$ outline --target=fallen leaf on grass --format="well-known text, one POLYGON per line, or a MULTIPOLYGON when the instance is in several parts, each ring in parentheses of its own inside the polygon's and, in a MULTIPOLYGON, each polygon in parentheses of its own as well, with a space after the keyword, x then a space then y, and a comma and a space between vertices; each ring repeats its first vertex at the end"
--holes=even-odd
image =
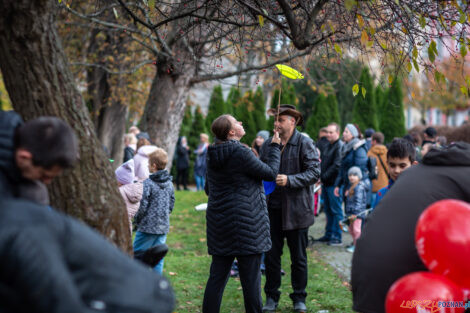
POLYGON ((201 242, 205 242, 206 240, 206 238, 199 238, 200 243, 201 242))
POLYGON ((175 276, 178 274, 174 272, 169 272, 169 275, 171 276, 175 276))

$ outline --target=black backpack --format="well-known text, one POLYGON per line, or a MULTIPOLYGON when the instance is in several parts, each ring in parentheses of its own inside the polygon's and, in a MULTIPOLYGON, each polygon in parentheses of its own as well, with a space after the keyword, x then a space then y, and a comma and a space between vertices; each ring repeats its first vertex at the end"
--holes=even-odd
MULTIPOLYGON (((367 157, 367 166, 368 176, 370 180, 373 180, 378 178, 378 173, 377 160, 374 156, 371 156, 367 157)), ((362 147, 366 150, 366 154, 368 152, 367 147, 364 145, 360 146, 362 147)))

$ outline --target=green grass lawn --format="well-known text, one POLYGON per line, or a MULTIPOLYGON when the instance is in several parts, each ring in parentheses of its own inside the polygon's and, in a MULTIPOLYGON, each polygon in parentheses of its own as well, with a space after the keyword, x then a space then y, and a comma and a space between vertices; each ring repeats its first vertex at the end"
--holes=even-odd
MULTIPOLYGON (((197 204, 207 202, 207 196, 202 192, 177 191, 175 208, 170 218, 170 232, 167 239, 167 243, 170 249, 168 254, 165 258, 164 273, 171 281, 177 297, 177 303, 175 312, 201 312, 203 295, 208 276, 211 259, 207 252, 205 225, 205 212, 193 209, 197 204)), ((322 310, 327 310, 331 313, 336 312, 340 313, 352 312, 351 307, 352 303, 351 294, 347 286, 335 273, 333 269, 316 258, 313 251, 309 250, 309 278, 307 290, 308 295, 306 303, 310 313, 322 310)), ((244 312, 243 297, 239 279, 230 278, 225 290, 221 308, 221 312, 244 312)), ((282 266, 286 273, 282 280, 281 295, 278 312, 292 312, 292 303, 288 295, 291 291, 289 252, 285 244, 282 266)), ((264 287, 264 275, 262 285, 264 287)))

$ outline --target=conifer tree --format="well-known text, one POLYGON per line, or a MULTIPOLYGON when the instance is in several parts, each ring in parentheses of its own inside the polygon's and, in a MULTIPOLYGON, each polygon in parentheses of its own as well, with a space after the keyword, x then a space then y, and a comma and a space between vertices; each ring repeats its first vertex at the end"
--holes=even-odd
POLYGON ((228 114, 234 114, 234 107, 236 103, 240 100, 241 96, 240 91, 239 89, 235 87, 231 87, 226 102, 226 110, 228 114))
POLYGON ((363 133, 366 128, 378 129, 377 116, 376 111, 375 90, 373 82, 369 72, 368 68, 364 68, 361 73, 359 87, 359 93, 355 97, 354 101, 353 114, 353 123, 356 123, 363 133), (365 92, 365 97, 364 94, 364 90, 365 92))
POLYGON ((190 100, 188 100, 184 113, 182 124, 180 130, 180 136, 184 136, 188 137, 190 133, 190 131, 192 127, 193 118, 192 113, 191 111, 192 107, 190 104, 190 100))
POLYGON ((245 136, 241 140, 241 142, 251 146, 252 142, 254 139, 257 132, 257 127, 253 115, 254 110, 253 97, 253 91, 247 91, 241 99, 235 104, 234 109, 234 116, 237 120, 242 122, 245 132, 245 136))
POLYGON ((316 141, 318 137, 319 129, 328 125, 329 122, 331 122, 331 115, 328 101, 324 94, 320 93, 317 97, 314 104, 313 112, 308 119, 306 123, 304 131, 315 141, 316 141))
POLYGON ((382 119, 385 113, 384 108, 384 104, 386 97, 386 93, 380 84, 376 87, 375 91, 376 93, 376 109, 377 113, 378 129, 380 130, 382 126, 382 119))
POLYGON ((327 99, 328 109, 330 113, 328 124, 332 122, 334 122, 338 124, 340 124, 340 119, 338 106, 338 102, 335 94, 330 94, 332 95, 328 95, 327 99))
POLYGON ((188 140, 188 144, 192 150, 196 149, 200 141, 200 134, 203 133, 210 134, 206 131, 208 131, 206 127, 204 116, 203 117, 202 111, 199 105, 198 105, 195 110, 194 117, 191 128, 189 134, 188 140))
POLYGON ((401 81, 398 77, 393 80, 390 88, 387 93, 387 97, 385 98, 384 102, 381 126, 381 130, 385 137, 385 142, 391 142, 394 137, 400 137, 404 136, 406 132, 405 121, 404 109, 403 104, 403 97, 401 81))
POLYGON ((262 89, 259 86, 253 96, 253 104, 254 108, 253 113, 253 117, 255 125, 258 131, 261 130, 266 130, 267 123, 266 118, 266 109, 265 100, 262 89))
POLYGON ((220 85, 218 85, 214 87, 214 88, 210 99, 207 116, 206 117, 206 129, 210 129, 211 124, 214 120, 214 119, 223 114, 227 113, 226 105, 224 100, 223 97, 222 89, 220 85))

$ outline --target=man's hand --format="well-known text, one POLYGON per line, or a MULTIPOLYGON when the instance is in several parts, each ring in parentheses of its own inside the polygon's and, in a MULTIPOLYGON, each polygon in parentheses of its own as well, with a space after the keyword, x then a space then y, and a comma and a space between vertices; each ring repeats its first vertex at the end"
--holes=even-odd
POLYGON ((337 197, 341 196, 340 195, 339 192, 340 188, 339 187, 335 187, 334 191, 334 195, 337 197))
POLYGON ((287 175, 279 174, 278 176, 277 174, 276 180, 276 184, 279 186, 285 186, 287 185, 287 181, 288 181, 287 175))

